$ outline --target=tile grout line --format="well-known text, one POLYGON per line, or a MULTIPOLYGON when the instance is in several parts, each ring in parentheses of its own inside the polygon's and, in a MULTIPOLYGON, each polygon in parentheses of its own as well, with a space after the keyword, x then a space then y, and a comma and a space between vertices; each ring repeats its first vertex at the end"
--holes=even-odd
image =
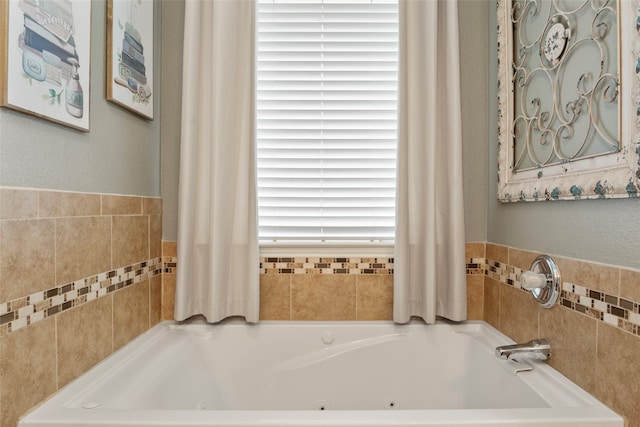
POLYGON ((58 334, 58 323, 59 319, 58 316, 54 316, 54 329, 55 351, 55 380, 56 390, 59 390, 59 367, 58 334))
POLYGON ((290 275, 289 278, 289 320, 293 320, 293 275, 290 275))

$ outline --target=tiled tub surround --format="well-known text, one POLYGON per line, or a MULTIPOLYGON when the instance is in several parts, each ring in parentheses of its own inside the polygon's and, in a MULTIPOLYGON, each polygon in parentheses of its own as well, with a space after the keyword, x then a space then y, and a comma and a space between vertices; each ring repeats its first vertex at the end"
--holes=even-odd
POLYGON ((520 289, 519 278, 521 272, 527 270, 538 253, 492 244, 473 244, 467 243, 468 280, 473 277, 483 277, 482 297, 474 301, 480 305, 485 320, 519 343, 538 337, 548 338, 552 343, 553 353, 549 363, 569 378, 626 418, 630 427, 640 427, 640 408, 637 404, 640 399, 640 348, 638 305, 640 298, 640 271, 561 257, 555 257, 563 279, 563 289, 558 304, 550 309, 544 309, 525 291, 520 289))
MULTIPOLYGON (((640 427, 640 415, 635 405, 640 395, 640 371, 635 368, 640 360, 640 339, 636 322, 640 297, 640 272, 616 267, 557 257, 565 283, 560 304, 549 310, 541 309, 528 293, 518 288, 519 274, 530 266, 537 253, 481 242, 467 244, 468 315, 472 319, 484 319, 518 342, 543 335, 553 341, 554 351, 550 364, 628 419, 630 426, 640 427)), ((261 263, 261 319, 390 319, 392 314, 393 288, 393 259, 343 258, 262 258, 261 263)), ((130 288, 126 287, 101 298, 12 333, 0 339, 1 362, 0 381, 7 384, 2 375, 20 364, 29 378, 37 378, 30 384, 41 384, 38 401, 86 370, 88 363, 67 362, 61 346, 69 335, 85 332, 80 340, 74 337, 76 353, 89 353, 95 363, 118 347, 115 343, 115 312, 120 306, 115 297, 130 288), (33 359, 19 357, 22 348, 42 348, 33 359), (56 360, 38 355, 58 353, 56 360), (12 341, 21 341, 16 348, 12 341), (100 344, 105 339, 110 345, 100 344)), ((175 287, 175 273, 178 264, 176 242, 162 242, 162 298, 149 298, 161 306, 156 317, 172 319, 175 287)), ((0 405, 12 405, 6 396, 14 396, 16 401, 35 392, 20 378, 9 381, 19 386, 2 387, 0 405)), ((2 418, 0 426, 12 426, 2 418)))
MULTIPOLYGON (((394 258, 262 257, 260 261, 261 320, 388 320, 392 318, 394 258)), ((568 274, 563 274, 563 289, 557 304, 636 335, 640 335, 640 272, 611 266, 563 258, 556 258, 561 268, 566 267, 568 274)), ((499 327, 495 318, 498 313, 490 293, 485 299, 485 277, 520 290, 520 275, 528 270, 537 253, 489 244, 467 242, 467 256, 468 318, 474 320, 486 320, 499 327), (485 247, 503 254, 498 257, 504 261, 485 258, 485 247), (509 265, 506 256, 510 250, 517 265, 509 265)), ((171 294, 176 290, 174 277, 177 264, 176 242, 165 242, 164 254, 165 290, 171 294)), ((171 320, 173 310, 171 295, 166 295, 168 302, 163 318, 171 320)))
POLYGON ((161 320, 163 259, 161 251, 162 221, 162 204, 159 198, 0 188, 0 427, 15 427, 19 416, 119 348, 161 320))
MULTIPOLYGON (((554 257, 560 268, 564 283, 561 299, 555 307, 544 310, 519 284, 519 275, 528 269, 538 253, 482 242, 467 242, 466 250, 468 318, 475 320, 485 320, 517 342, 540 337, 551 339, 554 354, 548 363, 626 418, 630 427, 640 427, 640 407, 636 404, 640 399, 640 326, 638 322, 640 297, 640 271, 561 257, 554 257)), ((261 258, 261 320, 278 320, 391 319, 393 298, 393 259, 341 258, 261 258)), ((178 262, 175 243, 165 242, 165 273, 163 277, 163 318, 172 319, 175 287, 175 269, 178 262)))

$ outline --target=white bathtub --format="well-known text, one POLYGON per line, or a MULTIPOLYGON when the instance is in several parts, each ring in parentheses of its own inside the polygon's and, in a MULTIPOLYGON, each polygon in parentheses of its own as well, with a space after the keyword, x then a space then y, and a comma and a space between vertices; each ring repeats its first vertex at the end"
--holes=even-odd
POLYGON ((258 325, 248 325, 239 321, 228 321, 216 326, 195 321, 188 324, 166 322, 156 326, 76 380, 28 415, 20 423, 21 427, 100 426, 136 427, 201 426, 448 426, 574 426, 623 427, 620 417, 543 362, 533 362, 534 371, 515 373, 516 364, 494 357, 494 347, 513 342, 484 322, 397 325, 387 322, 263 322, 258 325))

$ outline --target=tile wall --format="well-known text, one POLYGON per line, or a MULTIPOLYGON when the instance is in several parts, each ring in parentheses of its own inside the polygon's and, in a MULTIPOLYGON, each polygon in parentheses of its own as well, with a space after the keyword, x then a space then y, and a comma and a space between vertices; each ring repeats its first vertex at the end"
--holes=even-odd
POLYGON ((302 257, 300 258, 261 258, 260 299, 260 318, 264 320, 391 320, 393 311, 393 258, 314 258, 302 257))
POLYGON ((525 291, 518 286, 521 272, 528 269, 538 253, 487 243, 467 243, 468 286, 472 312, 518 342, 543 337, 551 340, 553 352, 549 363, 574 382, 625 417, 630 427, 640 427, 640 321, 639 309, 640 297, 640 271, 561 257, 554 257, 563 279, 563 289, 558 303, 552 309, 544 309, 525 291))
POLYGON ((19 416, 141 333, 160 321, 162 302, 162 201, 156 198, 0 188, 0 427, 15 427, 19 416))
MULTIPOLYGON (((260 258, 260 320, 390 320, 392 316, 393 288, 393 258, 316 258, 303 257, 299 258, 260 258)), ((176 242, 164 242, 163 250, 165 266, 163 277, 163 319, 173 319, 175 285, 175 270, 177 258, 176 242)))
MULTIPOLYGON (((151 198, 1 188, 0 193, 0 427, 15 427, 19 416, 157 322, 173 317, 177 253, 176 242, 161 242, 162 200, 151 198)), ((640 395, 640 271, 557 257, 565 285, 558 306, 544 310, 517 284, 520 273, 529 267, 537 253, 482 242, 467 244, 468 318, 487 321, 518 342, 542 336, 551 339, 555 350, 550 364, 628 419, 629 426, 640 427, 640 409, 636 403, 640 395)), ((393 258, 261 258, 261 320, 370 320, 391 319, 393 298, 393 258)))

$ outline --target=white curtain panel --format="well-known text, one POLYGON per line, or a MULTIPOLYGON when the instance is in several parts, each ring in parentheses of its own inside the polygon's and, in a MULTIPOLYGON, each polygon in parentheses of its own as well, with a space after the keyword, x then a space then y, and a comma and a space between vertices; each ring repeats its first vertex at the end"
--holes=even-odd
POLYGON ((399 7, 399 41, 400 45, 399 66, 398 145, 396 205, 396 226, 394 284, 394 321, 400 323, 408 322, 411 316, 421 317, 428 323, 433 323, 440 316, 457 321, 466 319, 466 283, 463 192, 457 1, 443 0, 401 0, 399 7))
POLYGON ((244 316, 248 322, 257 322, 259 317, 259 257, 257 231, 254 103, 255 5, 253 1, 208 0, 210 1, 185 1, 185 30, 183 58, 183 95, 179 198, 178 249, 179 264, 174 317, 180 320, 202 313, 210 323, 231 316, 244 316))

